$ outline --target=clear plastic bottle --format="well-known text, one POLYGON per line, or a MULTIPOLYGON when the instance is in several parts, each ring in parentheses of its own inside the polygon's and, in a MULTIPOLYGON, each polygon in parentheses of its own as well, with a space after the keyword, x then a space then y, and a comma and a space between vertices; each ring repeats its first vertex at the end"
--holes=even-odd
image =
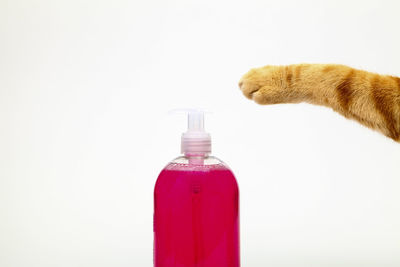
POLYGON ((240 267, 239 237, 239 193, 236 179, 228 166, 218 159, 208 155, 211 151, 211 137, 203 130, 203 112, 196 110, 190 110, 188 122, 189 128, 187 132, 182 135, 182 151, 184 155, 173 160, 162 170, 157 180, 154 191, 154 267, 240 267))

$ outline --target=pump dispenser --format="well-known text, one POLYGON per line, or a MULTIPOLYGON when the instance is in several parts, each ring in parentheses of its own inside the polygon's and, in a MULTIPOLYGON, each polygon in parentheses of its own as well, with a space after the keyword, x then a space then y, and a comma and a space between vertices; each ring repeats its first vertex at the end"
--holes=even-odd
POLYGON ((154 191, 154 267, 240 267, 239 241, 239 192, 236 180, 232 172, 227 165, 220 160, 210 155, 211 151, 211 136, 204 129, 204 111, 197 109, 173 110, 186 113, 188 117, 188 130, 181 135, 181 151, 183 155, 173 160, 162 170, 157 179, 154 191))
POLYGON ((186 132, 182 134, 181 141, 181 152, 186 155, 197 154, 207 154, 211 153, 211 138, 210 134, 206 133, 204 129, 204 112, 201 110, 192 109, 190 110, 186 110, 188 115, 188 128, 186 132))

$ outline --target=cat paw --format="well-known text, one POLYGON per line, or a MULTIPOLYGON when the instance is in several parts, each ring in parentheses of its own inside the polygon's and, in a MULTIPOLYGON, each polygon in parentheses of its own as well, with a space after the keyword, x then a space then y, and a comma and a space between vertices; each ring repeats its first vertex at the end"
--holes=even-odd
POLYGON ((254 95, 260 90, 261 86, 255 83, 250 82, 245 79, 241 79, 239 82, 239 87, 243 94, 243 95, 249 99, 254 100, 254 95))
POLYGON ((255 101, 260 104, 265 104, 265 96, 272 84, 272 74, 273 68, 270 66, 264 66, 266 67, 252 69, 248 72, 240 79, 239 83, 239 87, 242 92, 247 98, 255 101))
POLYGON ((239 82, 239 87, 242 92, 247 98, 252 99, 254 93, 258 91, 261 87, 261 83, 257 82, 257 73, 256 69, 253 69, 244 75, 243 75, 239 82))
POLYGON ((243 94, 248 98, 259 104, 268 105, 268 104, 291 103, 295 103, 299 102, 303 99, 302 94, 297 93, 288 86, 292 76, 285 73, 285 68, 278 66, 264 66, 266 67, 256 68, 251 70, 243 76, 239 82, 239 86, 243 94))

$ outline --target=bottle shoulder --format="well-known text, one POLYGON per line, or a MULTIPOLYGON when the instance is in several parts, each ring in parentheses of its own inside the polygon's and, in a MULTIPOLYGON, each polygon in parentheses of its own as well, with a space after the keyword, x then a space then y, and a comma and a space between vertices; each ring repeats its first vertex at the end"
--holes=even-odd
POLYGON ((180 156, 170 161, 162 170, 160 174, 161 174, 165 171, 192 171, 199 172, 220 171, 222 170, 228 172, 233 173, 229 166, 224 162, 218 158, 214 156, 207 156, 197 157, 189 156, 191 157, 184 156, 180 156))
POLYGON ((168 163, 162 170, 187 171, 211 171, 224 170, 230 172, 232 172, 229 166, 224 162, 218 158, 213 156, 199 157, 193 157, 179 156, 168 163))
POLYGON ((180 156, 176 158, 169 162, 167 166, 173 164, 178 164, 198 166, 205 166, 220 165, 224 167, 229 169, 229 168, 225 162, 214 156, 203 156, 197 157, 193 156, 189 157, 185 156, 180 156))

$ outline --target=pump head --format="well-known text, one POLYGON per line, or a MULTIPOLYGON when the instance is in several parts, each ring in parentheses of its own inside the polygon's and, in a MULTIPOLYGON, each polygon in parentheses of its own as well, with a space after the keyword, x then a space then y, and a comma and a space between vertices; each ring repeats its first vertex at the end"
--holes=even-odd
POLYGON ((204 111, 200 109, 179 109, 172 112, 183 112, 187 113, 188 119, 188 127, 187 131, 182 134, 181 141, 181 152, 186 155, 207 154, 211 153, 211 138, 210 134, 206 133, 204 129, 204 111))

